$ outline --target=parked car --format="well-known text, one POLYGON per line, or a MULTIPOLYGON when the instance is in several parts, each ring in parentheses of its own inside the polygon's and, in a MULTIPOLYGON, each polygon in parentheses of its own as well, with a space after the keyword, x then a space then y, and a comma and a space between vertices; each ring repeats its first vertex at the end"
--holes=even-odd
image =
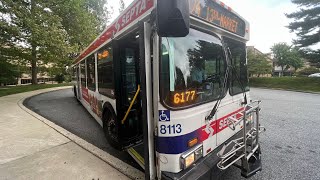
POLYGON ((308 76, 309 77, 320 77, 320 73, 315 73, 308 76))

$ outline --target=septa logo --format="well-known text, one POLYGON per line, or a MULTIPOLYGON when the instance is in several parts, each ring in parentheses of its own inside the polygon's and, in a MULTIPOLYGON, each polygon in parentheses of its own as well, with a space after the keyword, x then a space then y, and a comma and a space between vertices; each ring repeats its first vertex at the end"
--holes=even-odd
POLYGON ((163 122, 168 121, 170 121, 170 111, 168 110, 159 110, 159 121, 163 122))

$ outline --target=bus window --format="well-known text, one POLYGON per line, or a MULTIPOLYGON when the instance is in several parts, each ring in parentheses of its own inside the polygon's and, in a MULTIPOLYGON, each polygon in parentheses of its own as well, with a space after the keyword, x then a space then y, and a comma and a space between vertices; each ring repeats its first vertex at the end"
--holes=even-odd
POLYGON ((221 41, 217 36, 211 35, 192 29, 191 28, 188 36, 180 38, 162 38, 161 61, 161 78, 160 76, 161 84, 161 98, 165 105, 174 108, 184 108, 217 100, 220 96, 226 94, 221 92, 223 89, 224 76, 226 67, 225 64, 225 57, 221 41))
POLYGON ((81 79, 81 86, 82 88, 86 88, 86 67, 85 60, 81 62, 80 65, 80 72, 81 74, 80 73, 81 79))
POLYGON ((128 102, 126 103, 130 103, 134 96, 136 92, 136 78, 135 59, 135 54, 134 49, 129 48, 125 48, 125 69, 125 74, 123 74, 125 77, 126 90, 127 94, 125 95, 129 96, 127 98, 128 102))
POLYGON ((246 59, 246 44, 241 42, 225 37, 223 39, 227 46, 230 50, 230 54, 228 53, 231 58, 230 58, 233 69, 230 70, 231 74, 230 81, 231 79, 230 95, 236 95, 241 93, 244 91, 249 91, 248 80, 247 66, 246 59))
POLYGON ((114 98, 114 90, 113 77, 114 79, 113 70, 113 52, 111 47, 109 46, 105 46, 99 50, 98 53, 97 57, 98 71, 98 89, 100 94, 110 97, 114 98))
POLYGON ((94 55, 90 55, 87 59, 86 61, 87 69, 87 85, 88 89, 93 90, 91 91, 95 91, 96 87, 95 86, 95 59, 94 55))

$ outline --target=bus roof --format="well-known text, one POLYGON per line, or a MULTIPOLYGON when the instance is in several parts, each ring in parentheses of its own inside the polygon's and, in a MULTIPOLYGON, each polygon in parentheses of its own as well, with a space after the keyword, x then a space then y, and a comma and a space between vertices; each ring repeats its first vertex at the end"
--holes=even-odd
MULTIPOLYGON (((230 7, 226 5, 222 2, 218 0, 209 0, 205 4, 203 0, 189 0, 190 10, 190 15, 196 18, 211 24, 217 26, 223 30, 234 34, 247 40, 249 40, 249 23, 243 18, 239 15, 230 7)), ((98 49, 99 47, 112 38, 113 38, 120 34, 127 29, 134 25, 140 20, 150 14, 155 5, 155 0, 134 0, 118 17, 118 18, 111 23, 85 50, 81 52, 74 62, 74 65, 90 54, 98 49)))

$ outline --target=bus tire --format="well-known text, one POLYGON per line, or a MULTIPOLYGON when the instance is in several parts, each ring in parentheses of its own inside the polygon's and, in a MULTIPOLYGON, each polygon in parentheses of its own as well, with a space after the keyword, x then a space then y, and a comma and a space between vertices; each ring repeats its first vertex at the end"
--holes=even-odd
POLYGON ((120 145, 118 139, 118 129, 116 121, 116 117, 114 113, 108 108, 107 107, 103 114, 103 127, 104 133, 106 137, 107 140, 111 146, 117 149, 120 149, 120 145))

